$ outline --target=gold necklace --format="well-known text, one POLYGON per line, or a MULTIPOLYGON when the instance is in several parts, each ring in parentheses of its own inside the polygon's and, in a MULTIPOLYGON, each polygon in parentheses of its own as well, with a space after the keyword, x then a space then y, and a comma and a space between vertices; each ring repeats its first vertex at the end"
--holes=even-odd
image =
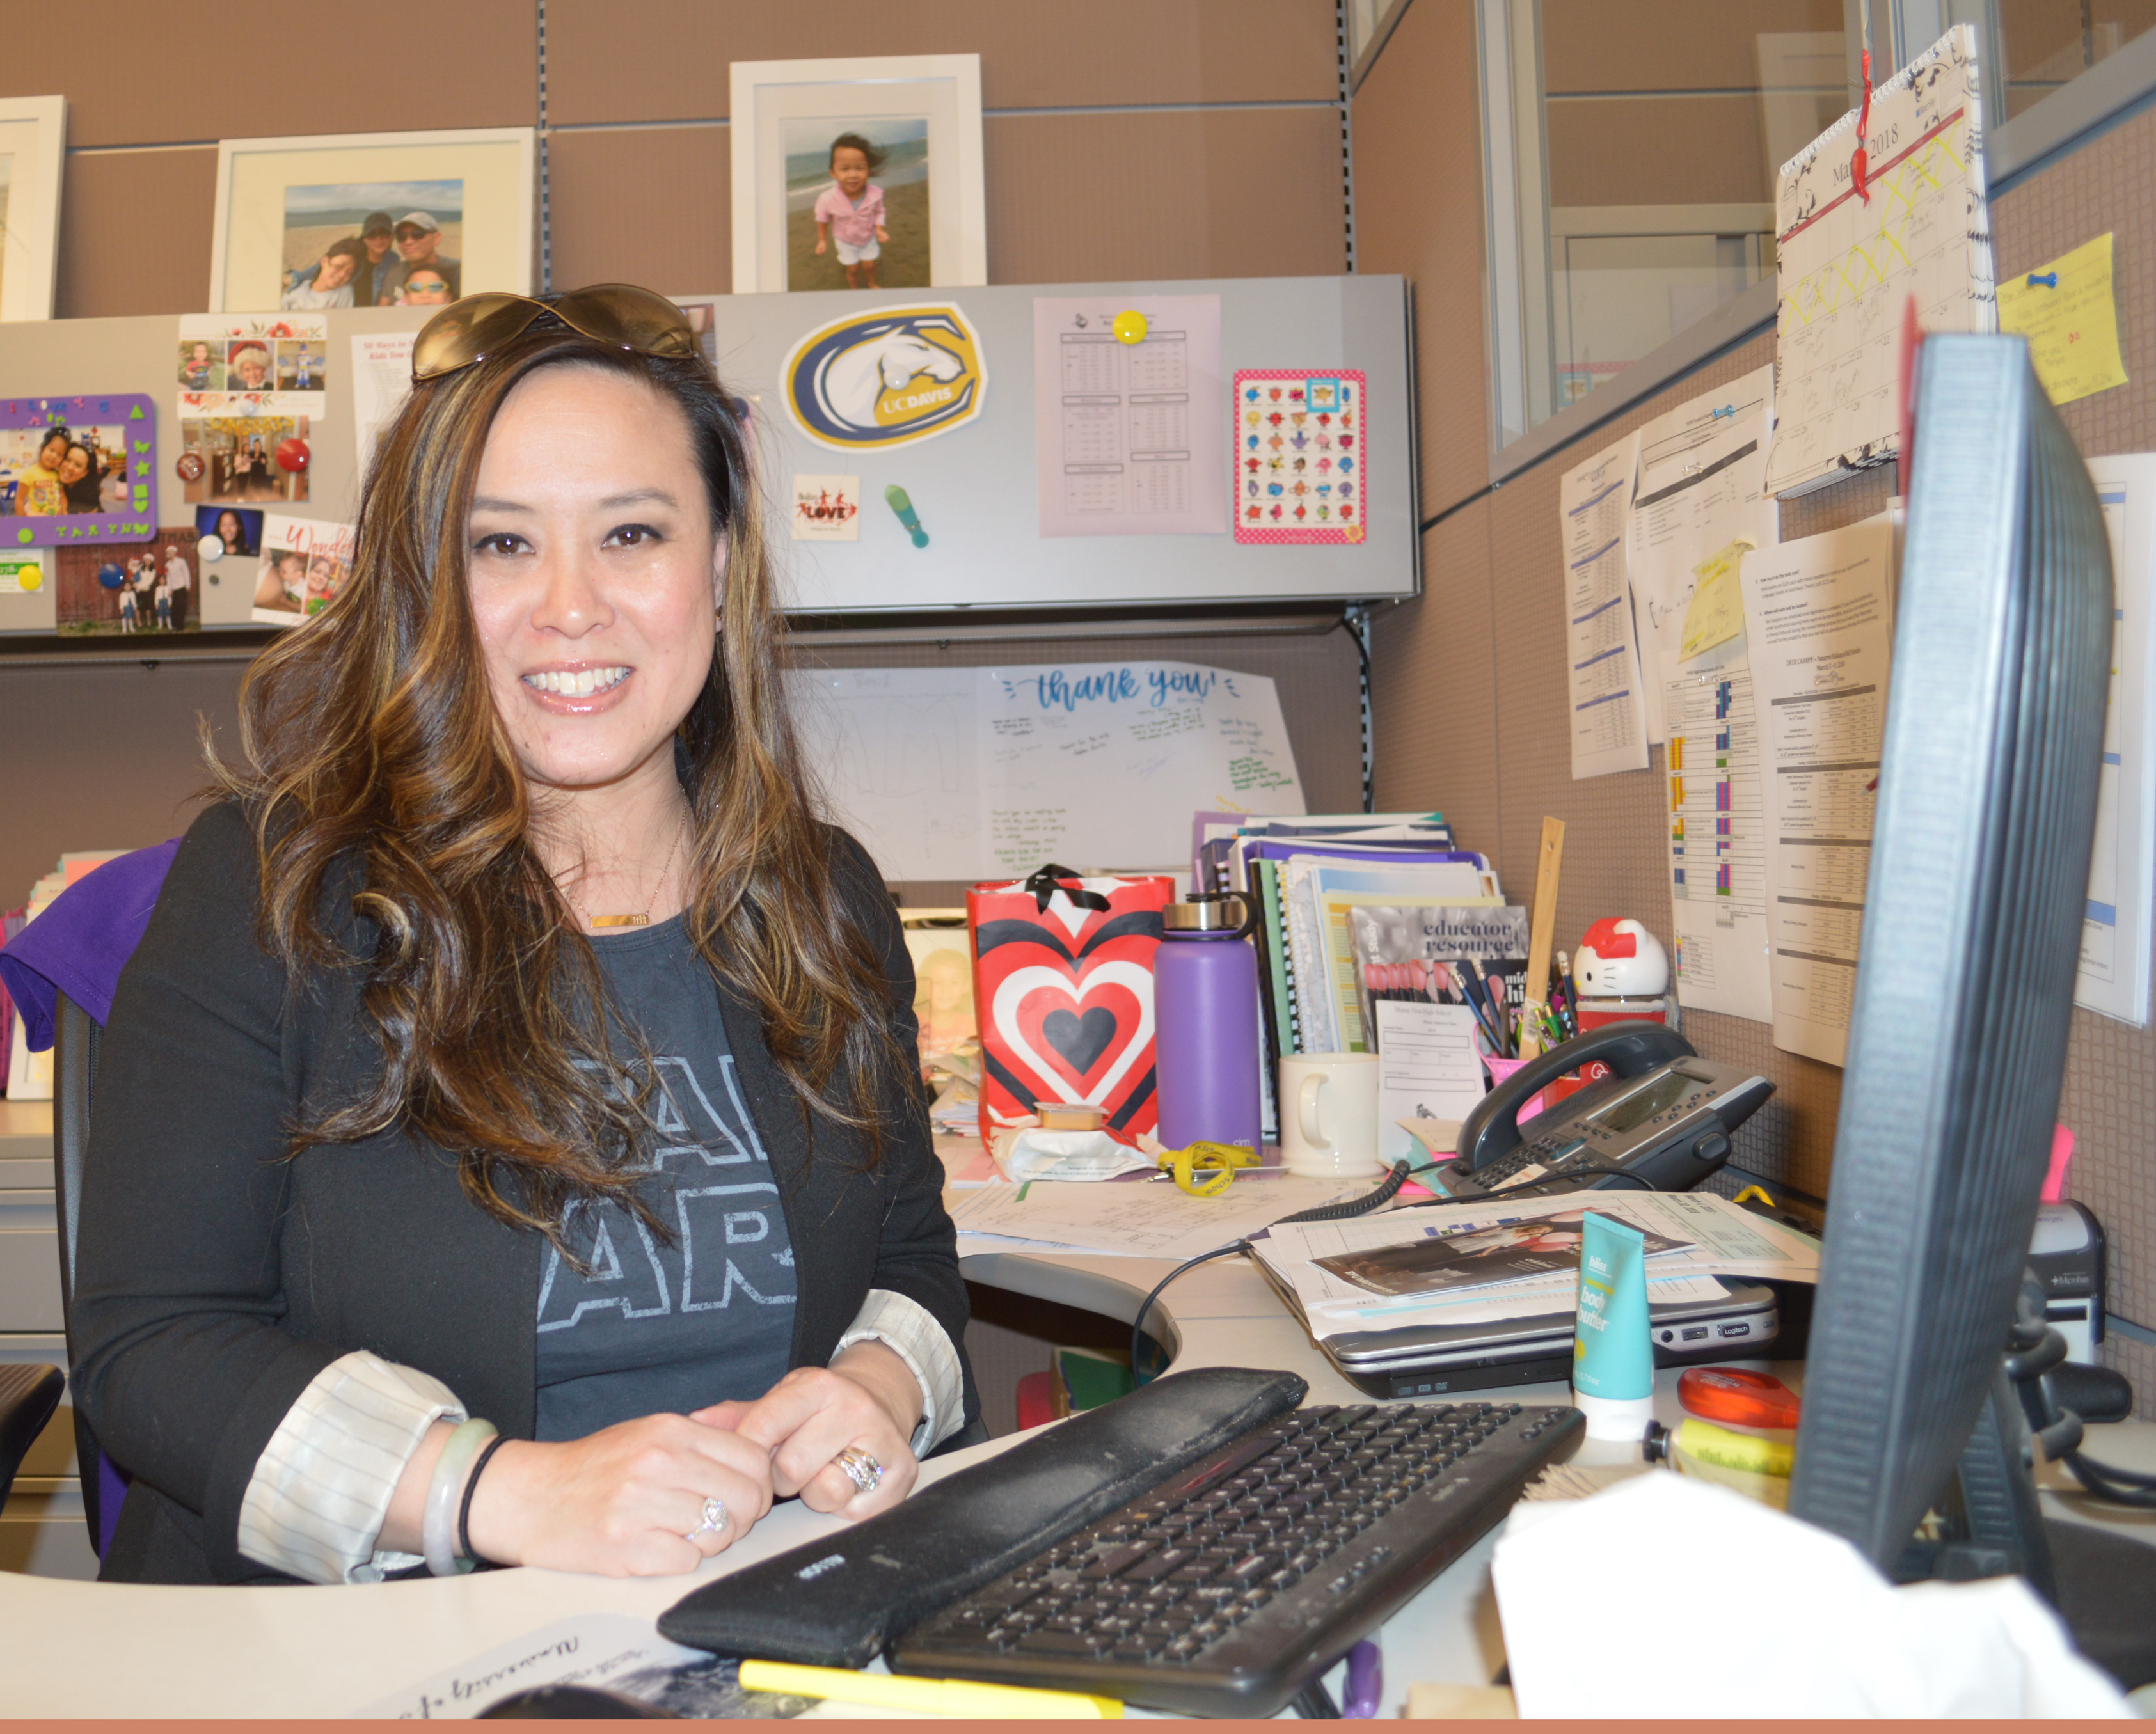
POLYGON ((647 926, 685 834, 689 815, 686 807, 656 885, 644 911, 600 916, 587 916, 588 924, 593 930, 647 926))

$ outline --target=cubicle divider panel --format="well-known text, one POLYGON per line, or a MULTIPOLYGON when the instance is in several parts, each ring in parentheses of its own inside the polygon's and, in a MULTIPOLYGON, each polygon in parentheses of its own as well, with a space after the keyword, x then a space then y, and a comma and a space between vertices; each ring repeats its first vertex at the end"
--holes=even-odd
MULTIPOLYGON (((2085 454, 2156 451, 2156 111, 2143 110, 1996 196, 1990 208, 1999 279, 2005 282, 2105 233, 2112 236, 2113 291, 2127 383, 2062 406, 2061 416, 2085 454)), ((2097 1014, 2076 1012, 2060 1112, 2078 1138, 2069 1191, 2099 1216, 2109 1238, 2111 1306, 2143 1327, 2156 1327, 2156 1027, 2138 1029, 2097 1014)), ((2114 1334, 2112 1350, 2135 1382, 2143 1414, 2156 1414, 2156 1351, 2114 1334)))
POLYGON ((1362 269, 1401 273, 1413 283, 1416 331, 1421 499, 1425 517, 1449 510, 1484 490, 1490 475, 1489 347, 1486 330, 1481 89, 1475 4, 1470 0, 1416 0, 1403 14, 1353 100, 1358 265, 1362 269))
MULTIPOLYGON (((1515 879, 1529 870, 1541 816, 1552 813, 1570 824, 1558 928, 1570 940, 1598 916, 1635 914, 1666 940, 1671 922, 1660 833, 1661 749, 1651 753, 1650 771, 1572 781, 1564 729, 1563 629, 1558 582, 1558 495, 1562 474, 1650 418, 1774 358, 1772 333, 1760 333, 1424 533, 1425 593, 1376 617, 1377 797, 1383 806, 1439 804, 1479 816, 1480 775, 1410 746, 1454 728, 1446 675, 1486 657, 1493 670, 1495 819, 1462 824, 1463 842, 1493 849, 1515 879), (1484 552, 1476 560, 1476 513, 1487 513, 1484 552)), ((2128 384, 2063 407, 2062 417, 2089 456, 2156 449, 2156 321, 2148 316, 2156 273, 2156 112, 2140 113, 1996 196, 1990 209, 2001 277, 2031 269, 2106 232, 2113 234, 2115 285, 2128 384)), ((2156 1322, 2156 1031, 2076 1012, 2060 1112, 2078 1141, 2067 1193, 2089 1204, 2104 1224, 2111 1251, 2110 1308, 2135 1330, 2156 1322)), ((1828 1188, 1840 1096, 1840 1070, 1778 1049, 1765 1023, 1691 1012, 1686 1031, 1702 1053, 1774 1079, 1776 1097, 1737 1135, 1735 1163, 1815 1198, 1828 1188)), ((1896 484, 1888 468, 1783 503, 1779 530, 1786 541, 1857 522, 1887 508, 1896 484)), ((2136 1379, 2141 1413, 2156 1415, 2156 1359, 2145 1338, 2114 1331, 2105 1352, 2136 1379)), ((1427 398, 1430 338, 1420 345, 1427 398)))
POLYGON ((665 290, 730 288, 727 67, 731 61, 958 52, 981 55, 990 280, 999 284, 1112 276, 1228 276, 1337 273, 1347 268, 1348 209, 1341 156, 1335 11, 1310 0, 1106 0, 1087 8, 1083 28, 1042 28, 1031 9, 990 0, 914 0, 894 8, 689 0, 383 0, 362 12, 295 18, 262 0, 231 0, 208 32, 187 8, 139 6, 98 39, 95 79, 67 33, 32 33, 12 45, 1 80, 10 93, 69 92, 69 146, 57 304, 64 317, 200 310, 208 286, 217 131, 257 137, 542 124, 552 171, 551 209, 543 211, 557 286, 624 280, 665 290), (228 122, 207 122, 200 93, 245 85, 228 122), (257 69, 293 63, 352 70, 352 77, 273 78, 257 69))
MULTIPOLYGON (((1558 521, 1561 475, 1665 410, 1772 361, 1772 338, 1763 335, 1734 348, 1664 392, 1442 521, 1424 535, 1424 594, 1376 617, 1377 798, 1381 807, 1435 804, 1466 813, 1460 798, 1482 787, 1463 754, 1458 770, 1407 745, 1452 730, 1455 705, 1447 676, 1481 661, 1488 667, 1489 762, 1494 767, 1493 816, 1459 828, 1463 844, 1494 853, 1516 900, 1527 895, 1543 816, 1562 818, 1568 825, 1558 921, 1560 945, 1570 949, 1593 920, 1635 916, 1669 944, 1672 924, 1662 844, 1661 748, 1650 750, 1649 769, 1575 781, 1571 777, 1558 521), (1486 522, 1486 543, 1478 562, 1472 522, 1486 522)), ((1687 1013, 1686 1032, 1704 1055, 1748 1067, 1776 1081, 1777 1096, 1735 1136, 1737 1165, 1815 1198, 1825 1191, 1839 1100, 1840 1072, 1773 1047, 1768 1026, 1715 1014, 1687 1013)), ((1814 510, 1840 510, 1830 490, 1814 510)))
POLYGON ((238 755, 236 688, 244 662, 169 660, 80 667, 60 662, 0 669, 0 784, 6 793, 0 814, 0 909, 21 907, 37 878, 51 872, 62 851, 143 848, 182 833, 200 808, 199 794, 209 781, 197 728, 207 719, 222 755, 238 755))
POLYGON ((1386 702, 1373 706, 1373 751, 1381 809, 1386 791, 1442 789, 1442 807, 1459 838, 1481 839, 1471 846, 1496 852, 1502 800, 1498 742, 1498 697, 1493 652, 1501 612, 1487 578, 1491 501, 1476 498, 1441 520, 1424 535, 1424 593, 1418 603, 1403 608, 1379 608, 1372 616, 1373 687, 1386 695, 1386 702))
MULTIPOLYGON (((1348 276, 720 296, 711 305, 716 359, 726 385, 750 404, 758 460, 777 523, 792 507, 795 476, 852 478, 857 540, 778 541, 788 605, 823 614, 1057 607, 1106 610, 1404 596, 1414 593, 1418 555, 1405 285, 1399 277, 1348 276), (1180 383, 1161 386, 1187 417, 1179 466, 1192 508, 1211 490, 1219 529, 1178 534, 1043 535, 1042 486, 1063 506, 1065 455, 1036 463, 1035 300, 1079 296, 1096 315, 1132 302, 1194 301, 1180 383), (1362 401, 1332 406, 1356 423, 1320 429, 1317 413, 1282 397, 1276 426, 1238 430, 1228 400, 1238 368, 1362 375, 1362 401), (1246 456, 1310 468, 1251 482, 1282 487, 1290 510, 1347 513, 1331 529, 1289 528, 1263 545, 1235 537, 1239 434, 1285 443, 1246 456), (979 405, 943 425, 911 426, 923 413, 875 407, 914 389, 979 405), (916 546, 885 498, 889 485, 905 489, 927 536, 916 546), (1207 342, 1199 320, 1217 300, 1218 346, 1207 342), (879 324, 883 310, 921 324, 879 324)), ((159 526, 189 522, 204 484, 182 481, 179 323, 150 316, 0 326, 0 401, 149 392, 157 405, 159 526)), ((309 420, 303 499, 254 503, 303 519, 348 523, 357 510, 360 453, 354 421, 354 336, 416 329, 429 311, 416 307, 326 312, 325 409, 309 420)), ((204 626, 245 623, 250 615, 252 562, 224 562, 198 593, 204 626)), ((1133 499, 1121 521, 1151 524, 1133 499)))

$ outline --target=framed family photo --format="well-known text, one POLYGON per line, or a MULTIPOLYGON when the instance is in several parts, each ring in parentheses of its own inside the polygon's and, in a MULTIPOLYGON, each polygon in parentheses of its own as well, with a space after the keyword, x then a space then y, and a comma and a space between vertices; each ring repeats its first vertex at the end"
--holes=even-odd
POLYGON ((987 283, 979 58, 972 54, 736 63, 730 67, 734 292, 973 286, 987 283))
POLYGON ((0 98, 0 321, 45 320, 53 317, 65 124, 65 100, 62 95, 0 98))
POLYGON ((208 310, 213 312, 444 304, 469 292, 533 292, 536 135, 531 128, 496 128, 220 141, 208 310))

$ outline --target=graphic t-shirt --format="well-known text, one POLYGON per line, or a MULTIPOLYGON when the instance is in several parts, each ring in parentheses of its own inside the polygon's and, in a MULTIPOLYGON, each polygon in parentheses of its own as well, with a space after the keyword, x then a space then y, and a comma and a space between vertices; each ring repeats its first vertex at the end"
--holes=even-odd
POLYGON ((65 513, 68 505, 64 489, 56 473, 33 464, 21 473, 18 479, 14 509, 18 516, 59 516, 65 513))
POLYGON ((796 1296, 793 1252, 775 1183, 745 1102, 720 1014, 716 986, 678 918, 649 928, 591 940, 618 1012, 641 1031, 659 1074, 647 1110, 657 1130, 638 1155, 649 1176, 643 1194, 673 1237, 669 1245, 619 1205, 578 1212, 568 1237, 591 1266, 586 1277, 549 1247, 538 1295, 536 1437, 543 1440, 572 1439, 624 1420, 656 1413, 686 1413, 724 1400, 758 1398, 788 1370, 796 1296))

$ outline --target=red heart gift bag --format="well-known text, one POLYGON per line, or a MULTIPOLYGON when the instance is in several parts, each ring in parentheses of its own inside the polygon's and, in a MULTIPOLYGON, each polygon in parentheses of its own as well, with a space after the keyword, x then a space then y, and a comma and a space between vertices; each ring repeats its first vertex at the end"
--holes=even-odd
POLYGON ((1026 1122, 1041 1101, 1093 1104, 1105 1110, 1106 1129, 1125 1141, 1153 1130, 1157 1121, 1153 964, 1163 932, 1163 908, 1176 896, 1171 876, 1085 876, 1050 864, 1024 880, 976 885, 967 894, 983 1067, 979 1126, 985 1143, 998 1126, 1026 1122))

